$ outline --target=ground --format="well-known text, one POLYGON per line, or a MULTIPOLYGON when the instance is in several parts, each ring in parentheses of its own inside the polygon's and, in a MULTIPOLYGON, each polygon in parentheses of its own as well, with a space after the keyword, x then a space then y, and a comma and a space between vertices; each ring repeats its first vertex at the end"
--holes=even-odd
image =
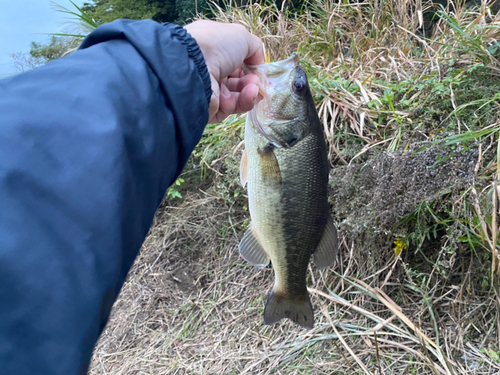
MULTIPOLYGON (((464 245, 451 255, 442 250, 448 236, 444 228, 437 228, 438 233, 418 245, 402 249, 400 256, 395 255, 394 234, 391 228, 420 207, 423 202, 438 202, 443 195, 459 196, 475 179, 474 170, 479 154, 478 145, 451 153, 423 141, 418 148, 392 154, 381 152, 356 165, 334 167, 330 175, 332 212, 339 227, 341 249, 338 261, 332 269, 321 272, 312 268, 308 282, 315 311, 315 329, 308 331, 285 321, 272 327, 263 326, 262 313, 267 294, 273 283, 272 269, 257 270, 240 258, 237 247, 249 218, 244 194, 229 204, 219 183, 222 178, 214 173, 203 183, 185 187, 182 199, 167 199, 158 211, 150 233, 114 307, 112 315, 95 351, 90 374, 313 374, 353 374, 357 373, 410 374, 486 374, 499 373, 497 326, 498 303, 492 290, 480 286, 483 275, 474 274, 471 267, 482 261, 464 245)), ((228 168, 237 164, 238 152, 213 165, 218 173, 230 175, 228 168)), ((433 206, 437 216, 442 214, 439 208, 433 206)))

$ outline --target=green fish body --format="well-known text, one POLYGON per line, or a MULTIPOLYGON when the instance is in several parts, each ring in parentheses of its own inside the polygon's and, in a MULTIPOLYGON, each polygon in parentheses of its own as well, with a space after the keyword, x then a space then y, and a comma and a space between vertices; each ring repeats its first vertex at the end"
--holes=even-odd
POLYGON ((241 177, 243 185, 248 184, 249 207, 252 221, 239 246, 242 257, 261 269, 271 260, 275 275, 274 287, 269 296, 264 313, 264 323, 273 324, 285 317, 306 328, 313 328, 314 316, 306 285, 306 273, 311 255, 316 266, 322 269, 331 266, 335 260, 337 248, 337 233, 330 214, 327 194, 329 169, 325 140, 322 128, 309 88, 306 75, 298 64, 296 56, 285 61, 249 68, 261 77, 261 86, 263 98, 248 115, 245 130, 245 150, 241 165, 241 177))

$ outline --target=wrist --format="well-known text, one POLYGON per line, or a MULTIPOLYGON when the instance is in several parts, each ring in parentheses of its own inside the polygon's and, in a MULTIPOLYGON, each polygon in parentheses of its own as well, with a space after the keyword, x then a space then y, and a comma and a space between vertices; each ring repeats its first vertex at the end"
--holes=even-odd
POLYGON ((208 103, 211 107, 212 95, 212 90, 213 86, 212 81, 212 75, 209 73, 207 64, 204 56, 195 38, 188 33, 185 28, 174 24, 166 23, 163 25, 171 29, 172 36, 176 38, 180 43, 184 45, 188 53, 189 58, 193 61, 203 82, 208 103))

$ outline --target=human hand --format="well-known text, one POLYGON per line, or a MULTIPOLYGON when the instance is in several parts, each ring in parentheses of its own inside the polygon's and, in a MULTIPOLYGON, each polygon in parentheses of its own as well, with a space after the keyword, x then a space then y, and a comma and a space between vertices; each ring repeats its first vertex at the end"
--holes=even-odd
POLYGON ((232 114, 247 112, 253 108, 258 95, 258 87, 259 79, 256 75, 243 73, 242 64, 257 65, 264 63, 262 41, 256 36, 247 31, 244 26, 236 24, 228 24, 205 20, 200 20, 185 26, 186 31, 196 40, 204 56, 211 80, 212 94, 209 111, 209 123, 216 123, 221 121, 232 114))

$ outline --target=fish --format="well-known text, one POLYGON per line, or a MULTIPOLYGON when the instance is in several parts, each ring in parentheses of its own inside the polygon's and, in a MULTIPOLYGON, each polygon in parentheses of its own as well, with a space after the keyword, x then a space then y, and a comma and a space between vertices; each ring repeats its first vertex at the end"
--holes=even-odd
POLYGON ((298 62, 298 58, 295 54, 286 60, 254 66, 245 66, 245 72, 256 74, 259 78, 259 101, 247 115, 245 127, 244 149, 240 165, 241 184, 247 187, 251 221, 238 247, 242 258, 261 270, 271 262, 275 275, 274 285, 267 299, 263 316, 265 325, 273 325, 285 317, 305 328, 314 328, 314 314, 306 283, 307 270, 311 258, 317 268, 326 269, 334 264, 338 249, 337 230, 331 215, 328 200, 328 182, 330 168, 323 129, 314 103, 306 74, 298 62))

